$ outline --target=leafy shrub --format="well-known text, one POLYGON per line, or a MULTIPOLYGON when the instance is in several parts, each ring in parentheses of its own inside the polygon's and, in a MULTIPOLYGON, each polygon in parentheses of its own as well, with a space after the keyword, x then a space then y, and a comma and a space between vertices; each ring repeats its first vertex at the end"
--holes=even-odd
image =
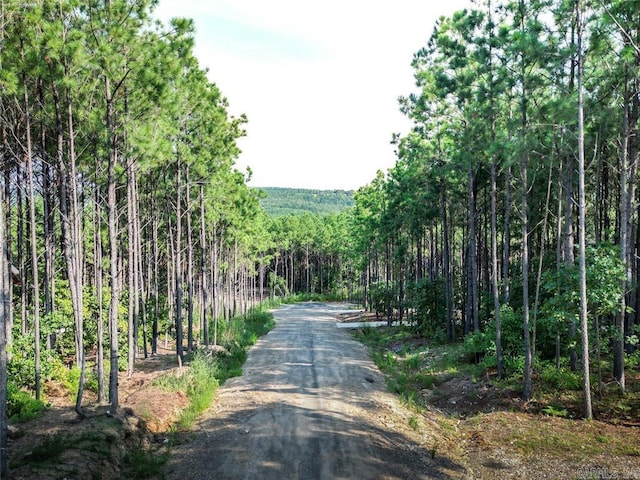
POLYGON ((548 405, 541 409, 541 412, 547 415, 552 416, 564 418, 568 416, 568 411, 565 409, 563 409, 553 405, 548 405))
POLYGON ((392 311, 398 309, 399 306, 398 301, 398 287, 397 283, 393 282, 388 283, 384 282, 377 282, 371 284, 369 288, 369 296, 371 309, 378 315, 386 315, 386 312, 387 300, 392 311))
POLYGON ((417 321, 417 328, 422 335, 427 335, 431 336, 444 322, 446 309, 446 301, 444 280, 440 278, 433 280, 428 278, 424 278, 408 287, 408 306, 414 310, 417 321))
POLYGON ((19 389, 10 381, 7 386, 7 415, 9 419, 17 421, 26 421, 37 417, 48 407, 43 401, 34 399, 29 393, 19 389))
POLYGON ((554 365, 547 363, 542 368, 540 375, 543 386, 549 389, 566 390, 581 390, 582 386, 582 381, 580 375, 565 368, 558 369, 554 365))

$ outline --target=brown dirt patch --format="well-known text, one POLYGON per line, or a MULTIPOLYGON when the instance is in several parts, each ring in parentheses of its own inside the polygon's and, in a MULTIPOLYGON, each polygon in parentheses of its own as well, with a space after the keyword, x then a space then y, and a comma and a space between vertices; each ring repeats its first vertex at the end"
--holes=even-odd
POLYGON ((158 449, 164 444, 165 434, 184 408, 188 406, 189 400, 183 392, 167 392, 151 384, 160 375, 178 371, 174 362, 175 356, 168 352, 162 352, 158 356, 138 361, 132 377, 127 377, 126 372, 120 374, 119 383, 120 409, 114 416, 108 406, 98 404, 94 393, 86 390, 83 405, 86 417, 80 418, 74 410, 72 397, 64 386, 58 383, 48 382, 45 388, 46 399, 52 406, 38 418, 27 422, 10 425, 9 452, 11 480, 45 480, 62 479, 93 480, 97 478, 105 480, 122 478, 120 467, 126 454, 136 449, 143 448, 158 449))

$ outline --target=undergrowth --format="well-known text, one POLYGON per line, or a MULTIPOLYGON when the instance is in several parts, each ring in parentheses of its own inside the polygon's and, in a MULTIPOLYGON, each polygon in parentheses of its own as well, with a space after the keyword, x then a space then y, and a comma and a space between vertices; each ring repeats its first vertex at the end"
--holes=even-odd
POLYGON ((226 322, 220 322, 219 327, 220 345, 225 349, 213 355, 204 350, 199 350, 189 355, 185 360, 185 364, 189 367, 179 372, 165 375, 155 380, 154 384, 169 391, 183 391, 190 400, 188 408, 184 409, 174 427, 174 431, 186 431, 191 429, 198 416, 211 405, 217 387, 228 379, 242 374, 242 366, 246 359, 249 348, 256 343, 259 337, 267 333, 275 325, 273 315, 263 307, 258 307, 250 310, 246 316, 237 316, 226 322))

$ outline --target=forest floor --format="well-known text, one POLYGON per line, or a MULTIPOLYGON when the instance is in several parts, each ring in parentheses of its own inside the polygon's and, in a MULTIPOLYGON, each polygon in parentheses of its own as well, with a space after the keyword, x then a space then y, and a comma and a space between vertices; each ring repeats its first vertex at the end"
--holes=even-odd
MULTIPOLYGON (((424 416, 439 418, 440 424, 448 426, 458 440, 471 479, 640 479, 640 370, 627 370, 627 394, 624 398, 617 393, 615 385, 609 384, 607 394, 601 399, 594 394, 594 421, 580 419, 582 395, 574 390, 537 391, 532 401, 524 402, 521 397, 520 385, 496 380, 494 371, 478 376, 465 367, 460 348, 433 345, 428 339, 390 334, 387 342, 370 344, 371 354, 380 358, 388 385, 424 416)), ((373 322, 377 320, 374 314, 360 312, 341 316, 343 322, 373 322)), ((368 333, 360 329, 360 338, 368 333)), ((383 333, 376 338, 385 338, 383 333)))
POLYGON ((10 424, 9 439, 9 467, 11 480, 107 480, 125 478, 149 478, 138 474, 140 468, 159 469, 152 457, 157 453, 161 457, 166 450, 169 429, 181 412, 190 402, 183 392, 169 392, 153 385, 153 380, 165 374, 178 371, 175 354, 168 350, 160 349, 157 356, 139 360, 131 377, 122 371, 119 380, 119 393, 120 407, 116 415, 110 412, 108 406, 98 404, 95 393, 86 390, 83 403, 85 418, 79 417, 74 408, 74 400, 67 389, 59 384, 51 383, 45 384, 45 397, 50 406, 42 415, 29 421, 10 424))
MULTIPOLYGON (((333 418, 336 413, 311 413, 307 405, 300 404, 313 390, 308 386, 288 393, 291 402, 273 397, 277 392, 265 389, 259 394, 241 378, 229 381, 192 435, 186 434, 171 451, 168 470, 171 478, 180 478, 181 469, 174 462, 195 445, 210 441, 215 446, 223 438, 223 449, 238 439, 255 447, 265 442, 257 405, 261 396, 266 399, 269 418, 281 410, 289 417, 294 413, 300 424, 291 426, 297 435, 321 421, 327 429, 339 430, 347 424, 351 430, 365 431, 367 437, 382 449, 386 442, 401 439, 397 458, 407 463, 406 467, 353 478, 432 478, 428 473, 433 467, 433 478, 501 479, 640 479, 640 403, 621 398, 615 412, 606 404, 595 402, 596 420, 588 422, 579 419, 576 397, 562 392, 523 403, 517 390, 488 376, 476 377, 468 372, 434 368, 452 351, 430 346, 424 339, 404 338, 381 346, 389 358, 417 358, 429 376, 415 395, 404 390, 400 400, 389 401, 384 383, 393 391, 398 391, 398 378, 386 373, 373 372, 356 385, 362 392, 361 402, 351 406, 339 422, 333 418), (252 389, 251 398, 241 399, 238 392, 252 389), (543 413, 548 405, 555 405, 548 416, 543 413), (395 438, 381 431, 391 429, 395 438)), ((72 400, 65 389, 56 385, 48 385, 46 396, 52 407, 37 419, 12 425, 9 444, 10 478, 14 480, 106 480, 122 478, 164 478, 163 472, 151 476, 152 467, 143 460, 151 452, 159 456, 167 452, 170 427, 189 400, 182 392, 170 393, 153 386, 153 378, 178 370, 174 355, 168 349, 155 357, 139 361, 133 377, 120 377, 120 409, 117 415, 110 414, 106 407, 96 405, 89 391, 85 400, 86 418, 80 419, 73 409, 72 400)), ((354 312, 335 317, 339 321, 372 321, 373 317, 354 312)), ((631 389, 640 388, 640 371, 629 371, 627 381, 631 389)), ((293 473, 272 462, 269 466, 274 474, 293 473)), ((345 431, 336 442, 352 442, 354 438, 345 431)), ((306 367, 306 362, 288 362, 296 370, 306 367)), ((336 401, 334 393, 321 403, 336 401)), ((375 357, 375 348, 369 347, 368 352, 375 357)))

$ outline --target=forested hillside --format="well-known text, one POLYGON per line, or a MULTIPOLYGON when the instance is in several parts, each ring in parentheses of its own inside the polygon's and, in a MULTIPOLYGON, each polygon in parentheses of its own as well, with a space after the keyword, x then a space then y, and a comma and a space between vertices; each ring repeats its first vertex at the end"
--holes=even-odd
POLYGON ((259 188, 265 195, 260 199, 260 203, 268 215, 273 216, 308 213, 319 214, 337 213, 346 209, 354 205, 353 195, 353 191, 335 190, 320 190, 272 187, 259 188))

